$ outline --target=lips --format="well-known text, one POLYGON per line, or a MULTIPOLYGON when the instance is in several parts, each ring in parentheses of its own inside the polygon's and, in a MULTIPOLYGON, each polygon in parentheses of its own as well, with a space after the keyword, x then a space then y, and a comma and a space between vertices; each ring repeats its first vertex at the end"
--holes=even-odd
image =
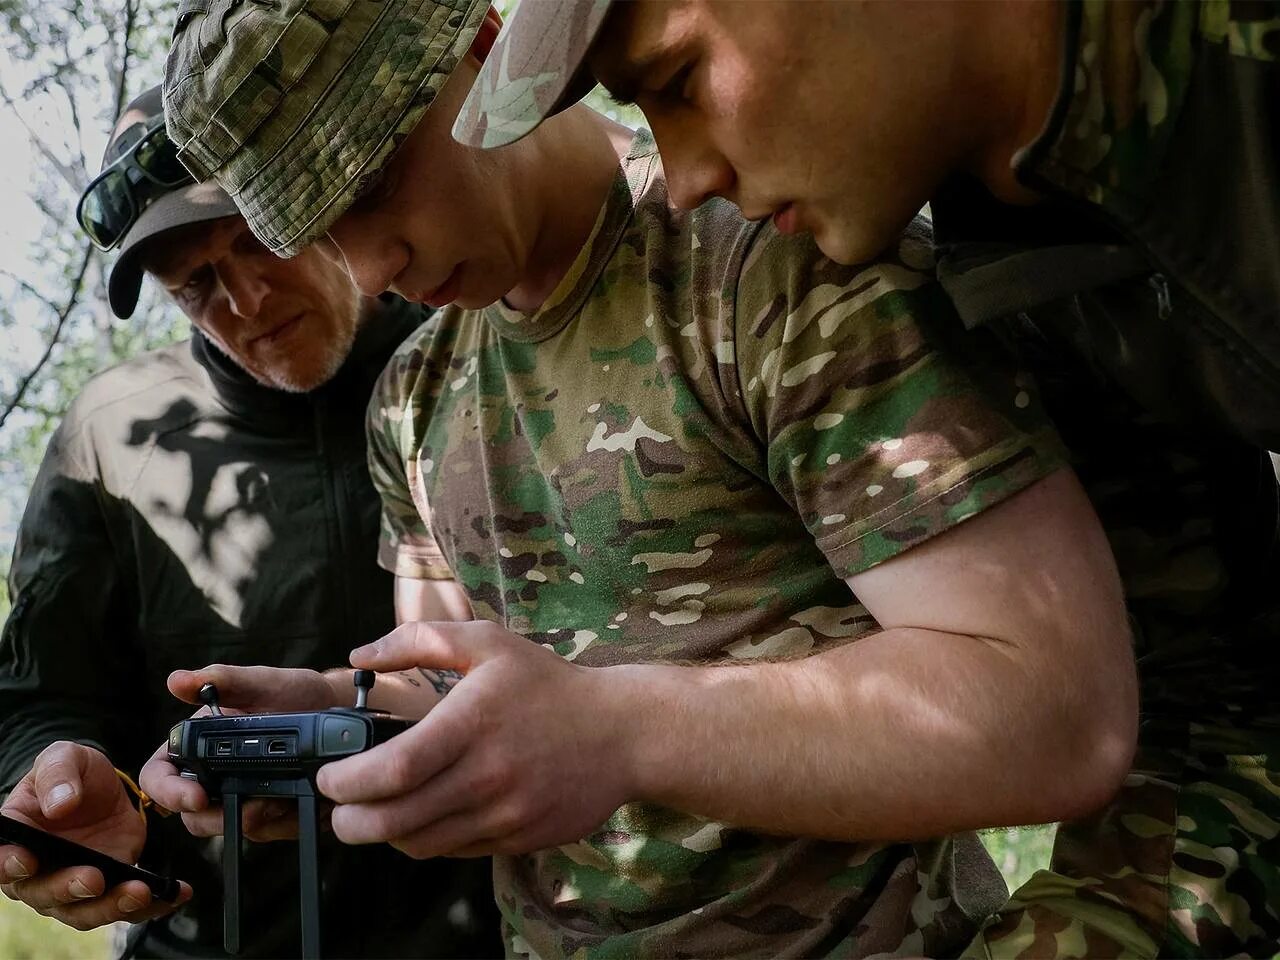
POLYGON ((797 211, 793 203, 787 203, 773 213, 772 220, 775 227, 781 234, 795 234, 800 232, 802 228, 797 211))
POLYGON ((251 346, 274 346, 291 333, 301 319, 304 314, 300 313, 287 319, 281 323, 265 332, 254 337, 247 343, 251 346))
POLYGON ((461 285, 462 271, 462 264, 457 264, 444 282, 434 290, 421 298, 421 302, 438 309, 452 303, 457 296, 461 285))

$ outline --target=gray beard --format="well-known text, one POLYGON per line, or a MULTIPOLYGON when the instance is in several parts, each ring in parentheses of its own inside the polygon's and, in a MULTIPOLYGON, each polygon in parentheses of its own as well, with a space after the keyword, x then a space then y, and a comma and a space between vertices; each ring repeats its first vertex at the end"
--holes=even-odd
POLYGON ((335 376, 345 362, 351 351, 359 324, 358 322, 344 330, 340 338, 330 343, 323 357, 323 361, 315 375, 307 381, 297 379, 284 372, 260 376, 251 372, 251 376, 262 385, 288 393, 308 393, 324 385, 335 376))
POLYGON ((360 308, 359 294, 353 290, 352 311, 354 315, 354 322, 343 330, 339 337, 328 345, 318 371, 306 380, 302 380, 283 372, 260 373, 248 369, 223 346, 215 337, 205 334, 205 339, 238 368, 242 370, 261 386, 289 393, 300 394, 308 393, 324 385, 336 375, 350 354, 357 333, 366 318, 360 308))

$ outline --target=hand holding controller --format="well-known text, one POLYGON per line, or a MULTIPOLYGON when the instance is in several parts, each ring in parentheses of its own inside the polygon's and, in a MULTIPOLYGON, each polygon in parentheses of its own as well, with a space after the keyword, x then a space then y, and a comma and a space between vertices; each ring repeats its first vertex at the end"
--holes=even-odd
POLYGON ((160 916, 191 897, 191 887, 134 867, 146 838, 146 825, 115 772, 112 763, 100 750, 78 743, 59 740, 42 751, 0 810, 0 890, 9 897, 76 929, 86 930, 119 921, 137 922, 160 916))

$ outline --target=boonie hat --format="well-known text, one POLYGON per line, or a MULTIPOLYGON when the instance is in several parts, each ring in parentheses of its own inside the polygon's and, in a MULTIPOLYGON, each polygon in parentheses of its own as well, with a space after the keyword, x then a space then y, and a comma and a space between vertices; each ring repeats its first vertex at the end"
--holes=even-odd
POLYGON ((198 179, 216 179, 236 203, 255 235, 279 256, 292 256, 326 232, 414 127, 468 49, 489 7, 485 0, 182 0, 165 73, 164 100, 169 136, 177 146, 179 159, 198 179))
POLYGON ((607 15, 612 0, 521 0, 502 30, 452 128, 455 139, 464 145, 488 148, 514 143, 532 131, 545 119, 577 102, 591 90, 595 82, 581 65, 607 15))
MULTIPOLYGON (((109 303, 116 316, 126 319, 132 315, 138 300, 143 274, 139 259, 140 245, 156 235, 180 226, 236 215, 238 211, 231 198, 214 183, 194 183, 188 177, 185 182, 174 186, 146 185, 149 189, 137 190, 132 197, 134 219, 119 239, 120 253, 111 268, 107 283, 109 303)), ((163 122, 161 88, 157 86, 146 91, 128 104, 119 117, 104 154, 101 169, 106 170, 133 148, 145 134, 163 122)), ((172 151, 170 144, 162 144, 158 149, 172 151)))

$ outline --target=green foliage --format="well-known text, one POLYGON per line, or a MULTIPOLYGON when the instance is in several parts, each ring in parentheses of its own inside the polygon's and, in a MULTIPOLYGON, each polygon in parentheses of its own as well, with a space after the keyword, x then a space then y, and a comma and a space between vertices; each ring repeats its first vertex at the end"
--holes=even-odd
POLYGON ((9 960, 106 960, 112 955, 110 929, 104 928, 86 933, 78 932, 51 919, 40 916, 24 906, 0 896, 0 956, 9 960))
POLYGON ((988 830, 981 833, 982 842, 1002 873, 1010 890, 1015 890, 1035 872, 1048 867, 1056 829, 1055 825, 1030 826, 988 830))

